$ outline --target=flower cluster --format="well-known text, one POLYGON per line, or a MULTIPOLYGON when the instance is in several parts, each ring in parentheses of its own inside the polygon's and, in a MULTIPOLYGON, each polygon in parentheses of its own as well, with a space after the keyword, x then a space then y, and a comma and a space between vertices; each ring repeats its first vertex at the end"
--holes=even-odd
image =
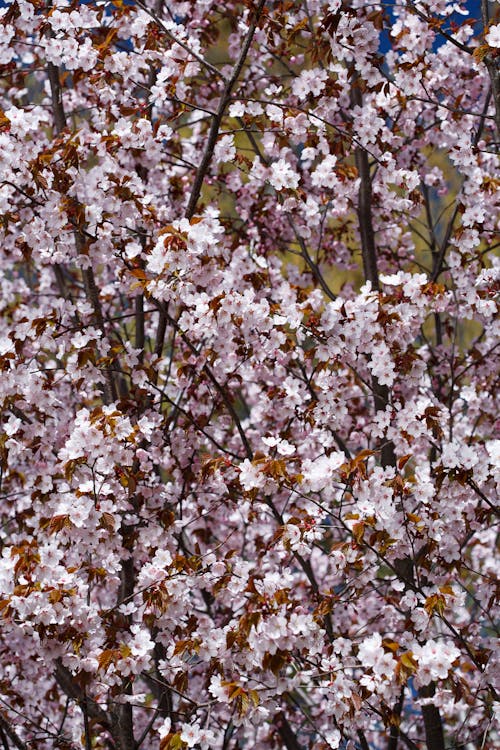
POLYGON ((445 743, 491 750, 498 745, 496 670, 498 438, 498 144, 500 140, 497 69, 500 26, 484 2, 480 24, 469 3, 446 0, 391 4, 310 0, 296 3, 236 2, 14 0, 0 8, 0 580, 0 744, 13 747, 171 750, 379 748, 402 746, 444 750, 445 743))

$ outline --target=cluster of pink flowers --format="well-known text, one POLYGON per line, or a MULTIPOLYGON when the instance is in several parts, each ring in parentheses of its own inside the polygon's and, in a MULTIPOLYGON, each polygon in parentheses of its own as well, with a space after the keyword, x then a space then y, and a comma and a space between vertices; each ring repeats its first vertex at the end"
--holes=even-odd
POLYGON ((14 0, 0 9, 0 500, 0 744, 7 748, 126 750, 346 749, 478 747, 491 750, 498 744, 496 523, 498 519, 498 273, 500 100, 498 17, 471 18, 470 3, 453 1, 384 3, 346 2, 212 2, 14 0))

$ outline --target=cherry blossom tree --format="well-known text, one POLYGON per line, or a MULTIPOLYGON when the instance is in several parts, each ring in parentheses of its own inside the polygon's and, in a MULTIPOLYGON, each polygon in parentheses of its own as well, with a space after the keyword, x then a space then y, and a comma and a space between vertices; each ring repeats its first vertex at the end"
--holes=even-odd
POLYGON ((1 368, 0 748, 32 749, 197 750, 327 750, 492 750, 498 744, 496 564, 498 465, 498 324, 495 320, 499 240, 500 18, 496 3, 426 0, 379 3, 333 0, 214 2, 210 0, 15 0, 2 4, 0 46, 1 368))

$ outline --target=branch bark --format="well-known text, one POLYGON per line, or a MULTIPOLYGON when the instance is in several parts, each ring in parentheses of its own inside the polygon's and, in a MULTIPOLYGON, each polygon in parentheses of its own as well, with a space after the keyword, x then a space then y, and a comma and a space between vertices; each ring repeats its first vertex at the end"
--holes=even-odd
MULTIPOLYGON (((290 214, 286 214, 287 220, 294 234, 301 251, 302 256, 314 277, 324 292, 331 300, 335 300, 336 296, 331 289, 322 274, 318 264, 314 261, 309 252, 306 243, 295 225, 290 214)), ((264 166, 269 167, 270 161, 262 152, 251 130, 246 125, 242 118, 237 118, 242 129, 249 141, 253 150, 264 166)))
MULTIPOLYGON (((133 709, 130 703, 125 702, 116 706, 112 713, 112 722, 111 733, 116 744, 118 750, 135 750, 136 746, 134 736, 133 709)), ((130 551, 130 556, 121 560, 120 581, 120 587, 118 597, 117 605, 130 600, 134 593, 135 578, 134 561, 130 551)), ((122 525, 121 533, 124 541, 124 545, 127 549, 130 543, 130 536, 132 528, 128 526, 122 525)), ((127 696, 132 694, 132 685, 129 679, 122 681, 122 688, 123 694, 127 696)), ((126 618, 130 621, 130 615, 126 618)))
MULTIPOLYGON (((487 53, 484 60, 491 83, 491 87, 495 110, 495 121, 496 129, 497 151, 500 145, 500 62, 499 58, 487 53)), ((489 23, 490 18, 489 11, 489 4, 488 0, 481 0, 481 14, 483 25, 483 31, 485 31, 489 23)))
POLYGON ((67 124, 62 95, 62 89, 60 81, 59 72, 58 68, 53 63, 49 62, 47 66, 47 71, 50 85, 54 126, 55 130, 58 135, 63 131, 67 124))
POLYGON ((397 720, 395 723, 391 724, 389 740, 387 750, 397 750, 398 742, 400 735, 400 723, 401 715, 404 703, 404 685, 401 689, 399 698, 394 709, 394 713, 397 720))
MULTIPOLYGON (((366 151, 362 146, 358 145, 355 150, 355 162, 360 181, 357 212, 359 229, 361 237, 363 269, 365 280, 370 281, 373 290, 379 291, 379 281, 377 261, 377 254, 372 215, 372 187, 368 155, 366 151)), ((352 105, 362 107, 363 102, 359 76, 354 73, 351 90, 352 105)))
MULTIPOLYGON (((82 270, 82 275, 85 292, 88 300, 92 306, 96 322, 104 337, 105 334, 105 327, 101 304, 93 270, 91 267, 82 270)), ((104 404, 109 404, 116 400, 117 394, 114 376, 109 367, 104 368, 105 381, 102 387, 103 398, 104 404)), ((75 230, 75 240, 77 251, 80 255, 84 254, 85 241, 82 234, 79 230, 75 230)))
POLYGON ((11 740, 15 747, 19 750, 28 750, 28 745, 24 742, 21 739, 3 716, 0 713, 0 727, 4 736, 6 735, 11 740))
POLYGON ((299 744, 295 733, 292 729, 286 717, 282 711, 276 716, 276 725, 283 743, 288 750, 303 750, 302 745, 299 744))
MULTIPOLYGON (((422 706, 422 713, 426 738, 427 750, 443 750, 445 746, 442 721, 439 708, 431 702, 422 706)), ((419 695, 424 698, 429 698, 433 696, 435 688, 432 683, 428 688, 420 688, 419 695)))
POLYGON ((82 705, 82 709, 84 720, 84 732, 85 750, 92 750, 92 739, 91 735, 90 726, 89 716, 87 704, 87 697, 85 692, 84 697, 82 705))
MULTIPOLYGON (((372 185, 368 155, 366 150, 362 146, 358 145, 355 150, 355 161, 360 180, 357 211, 359 229, 361 238, 363 270, 365 280, 370 282, 373 290, 377 293, 380 289, 377 259, 377 252, 372 213, 372 185)), ((387 386, 380 384, 377 378, 372 377, 372 386, 376 411, 384 410, 389 402, 389 391, 387 386)), ((387 441, 381 447, 381 460, 382 466, 396 466, 396 460, 392 441, 387 441)), ((354 73, 351 90, 351 100, 353 105, 361 107, 363 102, 359 76, 354 73)))
POLYGON ((191 219, 194 215, 201 192, 202 186, 210 165, 221 124, 226 108, 230 100, 232 91, 244 65, 256 29, 265 4, 265 0, 261 0, 256 10, 248 31, 239 56, 236 62, 230 77, 226 83, 216 112, 213 117, 205 149, 200 164, 196 173, 193 186, 185 213, 186 219, 191 219))
POLYGON ((218 78, 224 78, 220 71, 184 42, 176 37, 165 25, 159 16, 162 4, 161 1, 154 10, 150 8, 141 0, 136 0, 139 7, 152 18, 170 40, 182 48, 195 59, 208 71, 218 78))
POLYGON ((110 728, 109 718, 106 712, 92 699, 86 696, 82 688, 78 685, 70 671, 64 666, 60 660, 56 660, 55 677, 57 682, 66 695, 80 705, 86 701, 87 712, 90 718, 94 719, 106 729, 110 728))

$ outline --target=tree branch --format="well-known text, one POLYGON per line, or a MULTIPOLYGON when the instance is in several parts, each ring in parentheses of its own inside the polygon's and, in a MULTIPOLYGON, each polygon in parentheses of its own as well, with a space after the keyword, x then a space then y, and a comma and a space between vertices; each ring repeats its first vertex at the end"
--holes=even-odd
POLYGON ((357 734, 360 742, 361 750, 369 750, 369 746, 365 735, 363 731, 362 730, 358 730, 357 734))
POLYGON ((336 295, 334 294, 325 280, 321 272, 317 263, 315 263, 308 250, 305 241, 296 228, 293 220, 289 217, 289 222, 301 249, 302 256, 313 275, 328 298, 332 300, 336 300, 336 295))
POLYGON ((86 691, 84 691, 84 698, 81 707, 83 713, 84 723, 84 732, 85 750, 92 750, 92 739, 90 729, 89 714, 87 704, 87 700, 86 691))
POLYGON ((253 19, 251 23, 241 50, 230 77, 226 83, 216 112, 213 117, 204 152, 194 180, 193 186, 185 213, 186 219, 191 219, 195 212, 197 203, 199 199, 203 183, 211 162, 221 123, 234 86, 240 74, 244 64, 259 20, 265 4, 265 0, 260 0, 253 19))
POLYGON ((396 719, 395 723, 391 723, 389 740, 387 750, 397 750, 398 740, 400 736, 400 722, 402 710, 404 703, 404 686, 401 687, 400 695, 393 712, 396 719))
MULTIPOLYGON (((0 727, 4 736, 7 735, 14 745, 19 750, 28 750, 28 745, 23 741, 20 738, 1 713, 0 716, 0 727)), ((8 744, 6 749, 8 750, 8 744)))
MULTIPOLYGON (((287 215, 288 222, 295 236, 301 250, 302 256, 317 281, 326 295, 332 300, 336 300, 336 295, 333 293, 325 279, 318 265, 313 259, 308 251, 306 243, 296 227, 290 215, 287 215)), ((252 131, 247 128, 243 119, 237 118, 255 153, 263 165, 267 167, 270 162, 261 151, 252 131)))
MULTIPOLYGON (((441 715, 439 709, 433 702, 422 705, 422 714, 426 738, 427 750, 444 750, 445 745, 443 728, 441 715)), ((425 688, 421 688, 419 692, 420 696, 425 698, 434 696, 434 683, 425 688)))
POLYGON ((86 702, 88 715, 102 725, 106 729, 110 729, 110 722, 107 713, 92 699, 86 696, 82 688, 78 685, 70 671, 63 665, 60 659, 56 660, 55 677, 58 684, 67 696, 76 702, 81 706, 86 699, 86 702))
POLYGON ((59 135, 66 126, 67 122, 62 97, 62 89, 60 81, 58 68, 53 63, 49 62, 47 66, 47 72, 50 85, 55 131, 59 135))
POLYGON ((280 712, 276 717, 276 726, 283 742, 287 750, 303 750, 302 745, 299 744, 295 733, 292 729, 284 713, 280 712))
MULTIPOLYGON (((366 280, 371 282, 372 290, 379 291, 379 280, 377 262, 377 255, 372 216, 372 188, 369 161, 367 151, 358 144, 355 149, 355 161, 360 181, 357 212, 362 245, 362 256, 364 276, 366 280)), ((354 74, 351 90, 352 105, 362 107, 362 96, 359 76, 354 74)))
MULTIPOLYGON (((355 150, 355 161, 360 180, 357 213, 362 246, 362 253, 363 269, 365 280, 370 282, 373 290, 378 292, 380 288, 377 261, 377 252, 372 214, 372 186, 368 154, 365 148, 358 145, 355 150)), ((389 391, 387 386, 380 384, 377 378, 372 377, 372 387, 376 411, 384 410, 389 402, 389 391)), ((386 441, 381 448, 381 460, 382 466, 396 466, 396 461, 394 450, 394 445, 392 441, 386 441)), ((359 76, 354 72, 351 90, 351 99, 354 106, 362 107, 362 96, 359 76)))
MULTIPOLYGON (((136 750, 134 735, 133 708, 130 703, 126 702, 117 705, 112 714, 112 726, 111 733, 117 745, 117 750, 136 750)), ((130 556, 121 560, 120 583, 117 606, 133 597, 135 580, 134 561, 130 551, 130 556)), ((124 546, 128 549, 132 527, 122 524, 121 530, 124 546)), ((132 695, 132 683, 128 677, 122 680, 122 690, 125 695, 132 695)), ((130 614, 126 619, 130 621, 130 614)))
MULTIPOLYGON (((498 57, 494 57, 488 52, 483 60, 486 66, 491 82, 491 87, 495 109, 496 136, 497 144, 500 143, 500 69, 498 57)), ((485 32, 490 20, 489 15, 489 5, 488 0, 481 0, 481 13, 483 25, 483 33, 485 32)))

